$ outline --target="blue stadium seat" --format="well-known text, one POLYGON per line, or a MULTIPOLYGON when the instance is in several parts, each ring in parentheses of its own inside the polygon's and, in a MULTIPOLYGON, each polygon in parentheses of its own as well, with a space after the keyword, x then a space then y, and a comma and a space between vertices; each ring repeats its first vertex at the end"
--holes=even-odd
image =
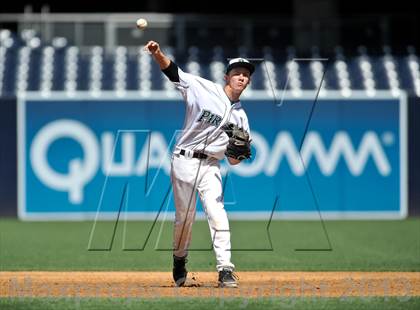
POLYGON ((42 63, 42 48, 40 47, 36 47, 38 48, 31 49, 31 53, 29 65, 28 87, 27 89, 30 91, 40 90, 40 79, 42 63))
POLYGON ((126 74, 127 82, 127 90, 131 90, 130 91, 139 89, 138 88, 138 64, 136 56, 136 54, 132 53, 129 52, 127 60, 127 76, 126 74))
MULTIPOLYGON (((290 46, 283 50, 266 46, 258 50, 248 50, 242 47, 235 49, 216 46, 211 48, 203 46, 197 40, 196 45, 190 46, 184 56, 176 60, 183 70, 223 83, 224 70, 228 58, 239 57, 250 57, 256 63, 256 70, 252 78, 251 90, 269 90, 273 86, 282 91, 289 77, 287 89, 304 90, 313 90, 318 86, 319 78, 328 65, 324 85, 326 89, 339 90, 346 88, 350 90, 366 90, 366 79, 373 78, 369 83, 377 90, 403 89, 412 92, 420 93, 419 78, 419 61, 414 48, 409 46, 406 56, 393 56, 391 47, 384 45, 382 55, 376 51, 370 55, 368 50, 362 46, 358 48, 358 55, 350 57, 340 45, 334 49, 335 55, 326 61, 322 60, 317 62, 312 58, 322 58, 317 47, 312 48, 311 53, 312 59, 298 60, 297 64, 290 65, 290 61, 296 60, 298 56, 294 47, 290 46)), ((49 42, 41 42, 35 31, 28 29, 17 34, 7 30, 0 30, 1 63, 0 82, 0 96, 16 95, 18 89, 29 90, 40 90, 50 83, 52 91, 71 90, 92 90, 92 79, 99 78, 98 91, 107 90, 173 90, 173 87, 150 58, 141 48, 129 47, 118 47, 107 52, 103 47, 79 47, 69 46, 65 38, 56 37, 49 42), (45 63, 52 64, 51 75, 45 67, 45 63)), ((174 49, 170 47, 163 47, 175 60, 174 49)))
POLYGON ((88 90, 89 86, 89 75, 90 63, 90 59, 89 55, 83 54, 85 55, 82 54, 78 62, 77 89, 78 90, 84 90, 84 91, 88 90))
POLYGON ((106 54, 104 54, 102 66, 102 90, 114 90, 114 81, 115 83, 114 76, 114 59, 112 55, 106 54))
POLYGON ((53 65, 54 66, 53 75, 54 75, 53 84, 52 90, 55 91, 63 90, 64 88, 65 76, 65 57, 67 49, 67 47, 65 46, 59 48, 55 46, 53 47, 56 49, 55 53, 55 57, 53 65))

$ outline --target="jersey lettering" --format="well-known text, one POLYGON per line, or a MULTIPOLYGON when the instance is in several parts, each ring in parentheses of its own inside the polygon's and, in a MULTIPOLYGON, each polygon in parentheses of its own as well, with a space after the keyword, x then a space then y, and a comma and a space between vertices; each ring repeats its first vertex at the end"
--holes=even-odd
POLYGON ((200 116, 197 121, 198 122, 205 122, 217 127, 220 123, 222 121, 222 117, 214 113, 212 113, 208 110, 203 110, 200 116))

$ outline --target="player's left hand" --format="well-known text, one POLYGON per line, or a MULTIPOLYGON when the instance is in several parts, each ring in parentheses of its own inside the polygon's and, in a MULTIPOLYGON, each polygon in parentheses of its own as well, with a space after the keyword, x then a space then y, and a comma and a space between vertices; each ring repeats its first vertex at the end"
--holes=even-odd
POLYGON ((240 161, 242 160, 251 158, 252 153, 251 152, 251 141, 248 133, 244 129, 232 124, 228 124, 224 129, 226 133, 229 137, 229 141, 225 153, 226 156, 240 161))

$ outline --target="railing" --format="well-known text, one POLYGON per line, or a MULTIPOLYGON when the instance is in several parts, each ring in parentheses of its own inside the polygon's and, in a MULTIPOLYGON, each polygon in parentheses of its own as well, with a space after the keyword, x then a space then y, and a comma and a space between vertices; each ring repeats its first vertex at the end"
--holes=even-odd
POLYGON ((79 46, 101 45, 107 48, 112 48, 118 45, 131 46, 139 46, 152 39, 157 40, 164 45, 176 46, 177 52, 184 52, 188 46, 196 45, 205 48, 210 48, 218 45, 226 47, 243 47, 248 49, 265 46, 284 48, 289 45, 293 45, 298 51, 305 51, 316 45, 321 51, 331 50, 335 46, 340 45, 346 48, 362 45, 373 48, 383 45, 398 46, 420 46, 420 21, 413 16, 373 16, 362 18, 340 19, 306 20, 281 16, 232 16, 181 14, 140 13, 110 14, 44 13, 0 14, 0 28, 10 28, 19 31, 30 28, 35 30, 43 41, 49 41, 55 37, 66 37, 69 43, 79 46), (147 19, 149 23, 148 28, 144 31, 135 28, 135 21, 140 17, 147 19))

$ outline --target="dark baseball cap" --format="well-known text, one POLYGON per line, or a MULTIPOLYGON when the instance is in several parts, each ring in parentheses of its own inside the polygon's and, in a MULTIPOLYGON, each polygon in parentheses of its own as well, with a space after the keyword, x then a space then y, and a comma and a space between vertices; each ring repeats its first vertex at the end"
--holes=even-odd
POLYGON ((234 69, 232 68, 242 67, 248 69, 250 73, 251 76, 255 70, 255 66, 248 60, 244 58, 235 58, 230 60, 226 69, 226 74, 228 74, 230 70, 234 69))

